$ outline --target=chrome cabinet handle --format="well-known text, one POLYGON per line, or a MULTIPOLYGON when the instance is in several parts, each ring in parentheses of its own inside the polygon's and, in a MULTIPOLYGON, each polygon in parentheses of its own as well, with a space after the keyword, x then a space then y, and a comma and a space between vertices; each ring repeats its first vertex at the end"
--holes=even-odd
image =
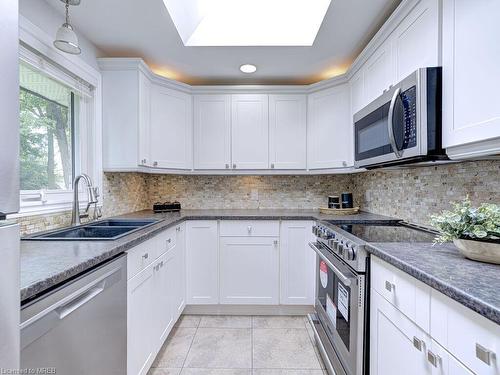
POLYGON ((181 227, 180 229, 180 227, 176 227, 176 231, 179 232, 180 232, 181 227))
POLYGON ((390 105, 388 116, 388 132, 390 143, 393 149, 393 151, 397 158, 401 158, 402 156, 402 151, 398 149, 395 140, 393 125, 393 116, 395 104, 398 97, 401 91, 400 87, 396 89, 391 100, 390 105))
POLYGON ((236 164, 233 164, 233 169, 236 169, 236 164))
POLYGON ((385 281, 385 289, 389 291, 389 292, 393 292, 395 288, 395 284, 392 283, 388 281, 385 281))
POLYGON ((250 226, 247 227, 248 234, 251 234, 252 232, 252 227, 250 226))
POLYGON ((144 253, 142 256, 143 259, 148 259, 149 255, 148 253, 144 253))
POLYGON ((494 354, 493 352, 488 349, 477 343, 476 344, 476 357, 483 362, 489 366, 491 365, 491 361, 494 354))
POLYGON ((170 244, 172 240, 170 239, 172 238, 168 238, 167 240, 167 244, 168 242, 170 244))
POLYGON ((417 350, 422 351, 423 345, 423 341, 419 339, 415 336, 413 338, 413 345, 417 350))
POLYGON ((275 164, 273 163, 271 163, 271 169, 274 169, 275 168, 275 164))
POLYGON ((278 244, 278 240, 274 240, 273 242, 274 246, 277 246, 278 244))
POLYGON ((438 355, 429 350, 427 353, 427 356, 428 362, 432 364, 432 366, 436 367, 437 368, 440 363, 441 359, 442 358, 438 355))
POLYGON ((154 165, 156 167, 158 164, 157 160, 156 162, 155 160, 153 163, 153 167, 154 165))
POLYGON ((228 168, 230 167, 228 163, 226 163, 225 166, 226 169, 230 169, 228 168))

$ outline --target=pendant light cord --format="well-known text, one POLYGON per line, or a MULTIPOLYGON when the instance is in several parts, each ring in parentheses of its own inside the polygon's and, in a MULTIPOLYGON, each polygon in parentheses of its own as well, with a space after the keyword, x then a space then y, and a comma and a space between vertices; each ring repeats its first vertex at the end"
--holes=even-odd
POLYGON ((66 19, 65 23, 69 25, 69 0, 66 0, 65 10, 66 14, 66 19))

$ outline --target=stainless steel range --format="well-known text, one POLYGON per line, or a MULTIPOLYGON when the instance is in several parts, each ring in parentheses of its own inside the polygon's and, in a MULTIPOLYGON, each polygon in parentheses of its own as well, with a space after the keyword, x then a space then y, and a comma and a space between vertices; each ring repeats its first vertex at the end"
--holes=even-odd
POLYGON ((329 373, 339 375, 363 375, 367 373, 368 363, 368 342, 367 338, 369 313, 368 299, 369 281, 369 255, 365 248, 369 242, 431 242, 435 234, 402 222, 382 223, 332 225, 323 221, 312 228, 317 240, 308 245, 317 253, 317 269, 315 314, 308 315, 314 329, 317 343, 329 373))

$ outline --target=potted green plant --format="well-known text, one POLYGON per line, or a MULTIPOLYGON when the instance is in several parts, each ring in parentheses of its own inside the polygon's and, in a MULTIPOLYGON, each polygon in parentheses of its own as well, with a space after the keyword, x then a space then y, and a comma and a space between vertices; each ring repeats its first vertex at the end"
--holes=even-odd
POLYGON ((453 204, 453 211, 444 211, 440 214, 431 215, 431 223, 440 233, 434 241, 440 243, 452 241, 462 254, 468 258, 475 260, 492 263, 500 264, 500 206, 496 204, 489 204, 485 203, 477 207, 473 207, 468 197, 464 201, 453 204))

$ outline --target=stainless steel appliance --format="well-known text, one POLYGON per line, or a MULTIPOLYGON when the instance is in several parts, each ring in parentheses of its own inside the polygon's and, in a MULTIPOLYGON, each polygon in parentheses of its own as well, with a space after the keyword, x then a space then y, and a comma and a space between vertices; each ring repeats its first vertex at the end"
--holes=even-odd
POLYGON ((441 122, 441 67, 421 68, 393 86, 372 102, 354 115, 355 167, 373 168, 443 159, 447 159, 442 147, 441 122))
POLYGON ((0 373, 5 373, 9 370, 19 368, 19 308, 20 304, 19 257, 19 225, 5 221, 6 214, 18 212, 19 207, 19 74, 18 45, 19 41, 18 16, 18 1, 0 1, 0 8, 1 19, 0 26, 0 44, 2 48, 0 55, 0 69, 2 73, 2 82, 0 86, 0 127, 2 136, 0 150, 0 250, 1 256, 0 279, 0 373))
POLYGON ((24 306, 21 311, 21 369, 41 368, 62 375, 80 374, 85 375, 113 374, 120 375, 126 374, 127 328, 126 256, 122 255, 65 285, 49 294, 24 306))
POLYGON ((314 330, 317 343, 329 373, 339 375, 363 375, 367 373, 369 352, 367 335, 369 331, 368 321, 369 317, 368 295, 369 287, 369 256, 366 250, 367 242, 431 242, 435 234, 401 222, 394 222, 374 224, 348 224, 336 226, 323 222, 312 227, 317 240, 308 245, 317 253, 317 271, 315 313, 308 316, 314 330))

